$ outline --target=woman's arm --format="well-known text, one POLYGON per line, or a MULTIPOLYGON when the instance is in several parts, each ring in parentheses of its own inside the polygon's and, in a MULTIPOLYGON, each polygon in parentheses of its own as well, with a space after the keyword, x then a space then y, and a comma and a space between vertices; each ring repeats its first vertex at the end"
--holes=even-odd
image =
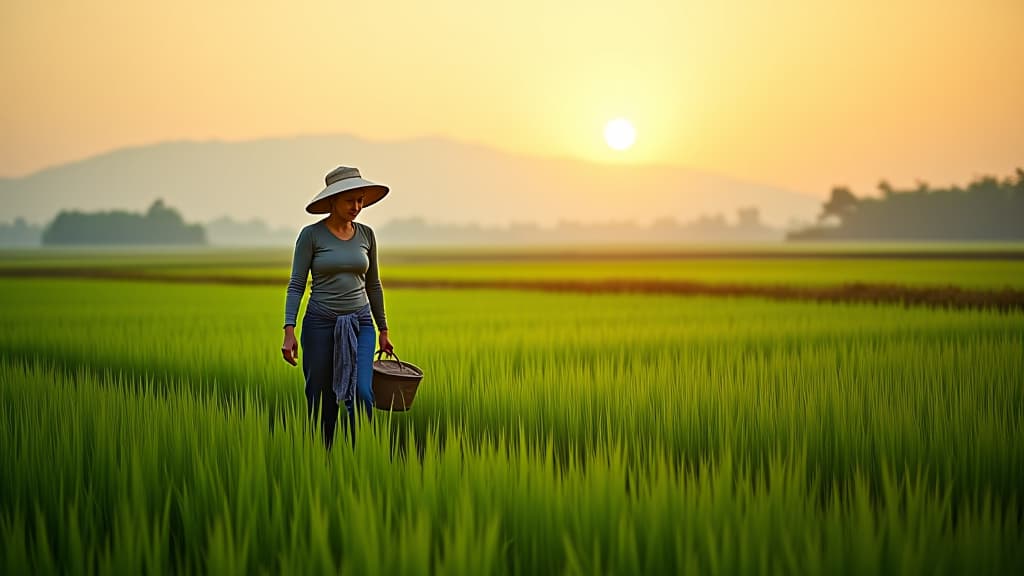
POLYGON ((285 360, 295 366, 298 354, 298 344, 294 334, 298 310, 306 287, 311 266, 313 250, 312 239, 308 226, 300 232, 296 242, 292 264, 292 270, 286 294, 284 330, 285 334, 282 346, 282 354, 285 360))
POLYGON ((371 311, 380 334, 379 339, 379 349, 384 351, 391 352, 393 347, 390 341, 385 311, 382 285, 380 280, 375 235, 371 229, 367 227, 369 239, 369 249, 368 253, 369 265, 365 279, 367 297, 370 303, 371 311))

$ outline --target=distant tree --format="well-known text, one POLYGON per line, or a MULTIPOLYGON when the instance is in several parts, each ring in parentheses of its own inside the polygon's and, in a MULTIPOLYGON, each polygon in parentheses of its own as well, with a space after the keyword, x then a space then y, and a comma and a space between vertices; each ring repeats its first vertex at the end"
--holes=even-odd
POLYGON ((830 216, 834 216, 841 222, 853 212, 857 208, 858 200, 856 196, 846 187, 834 187, 831 192, 831 197, 824 205, 819 220, 825 220, 830 216))
POLYGON ((41 226, 28 223, 23 218, 18 217, 10 224, 0 222, 0 245, 11 246, 30 246, 40 244, 42 232, 41 226))
POLYGON ((656 219, 652 222, 652 229, 669 231, 679 229, 679 223, 675 217, 669 216, 664 216, 656 219))
POLYGON ((264 221, 256 218, 252 218, 246 221, 236 221, 227 216, 223 216, 204 224, 207 240, 211 245, 256 246, 293 246, 298 231, 291 228, 273 228, 264 221))
POLYGON ((199 224, 186 224, 178 212, 158 199, 150 207, 144 215, 122 211, 87 213, 76 211, 61 211, 42 233, 42 244, 206 244, 205 230, 199 224))
POLYGON ((757 228, 761 226, 759 210, 755 207, 739 208, 737 214, 737 227, 746 229, 757 228))
POLYGON ((789 233, 789 239, 979 240, 1024 240, 1024 170, 1017 168, 1014 175, 1001 180, 991 176, 982 176, 969 183, 967 187, 931 188, 927 182, 917 181, 915 189, 897 190, 884 180, 879 183, 880 197, 858 198, 846 187, 833 188, 830 199, 824 203, 819 221, 834 216, 839 220, 839 225, 827 228, 814 226, 789 233))

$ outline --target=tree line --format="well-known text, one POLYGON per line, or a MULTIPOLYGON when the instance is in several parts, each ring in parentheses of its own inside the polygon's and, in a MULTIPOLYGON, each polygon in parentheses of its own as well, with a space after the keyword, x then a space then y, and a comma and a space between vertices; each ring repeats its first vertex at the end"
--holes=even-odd
POLYGON ((786 234, 788 240, 1024 240, 1024 170, 1018 168, 1013 176, 1000 179, 989 175, 977 178, 964 187, 930 188, 927 183, 919 182, 916 188, 897 190, 884 180, 878 184, 879 197, 858 197, 847 187, 833 187, 829 200, 824 203, 818 225, 786 234))
POLYGON ((780 242, 784 235, 782 230, 769 227, 760 220, 760 211, 755 207, 739 208, 734 224, 729 222, 723 214, 703 215, 692 221, 683 222, 671 216, 660 217, 647 226, 630 221, 584 222, 562 220, 552 227, 544 227, 534 222, 515 222, 505 226, 487 226, 476 223, 466 224, 431 223, 419 217, 392 220, 376 229, 378 236, 391 244, 406 245, 434 244, 441 245, 539 245, 604 244, 619 242, 634 244, 660 244, 714 242, 780 242))
MULTIPOLYGON (((785 239, 796 241, 836 240, 1007 240, 1024 240, 1024 169, 1018 168, 1014 175, 1001 179, 991 176, 978 177, 963 187, 931 188, 924 181, 909 189, 896 189, 884 180, 878 184, 879 195, 858 197, 846 186, 835 187, 824 204, 816 225, 788 232, 785 239)), ((208 244, 208 233, 201 224, 186 224, 178 211, 156 200, 144 214, 121 211, 96 212, 62 211, 42 230, 19 219, 12 225, 0 223, 0 243, 7 245, 29 245, 40 239, 43 245, 76 244, 208 244)), ((389 223, 381 228, 396 240, 421 242, 425 238, 454 243, 554 241, 566 242, 592 236, 605 239, 606 226, 588 226, 577 223, 565 223, 550 232, 533 225, 513 226, 506 230, 483 229, 478 226, 436 227, 416 218, 389 223)), ((666 242, 703 240, 709 237, 754 241, 771 240, 772 230, 760 224, 756 209, 741 210, 736 226, 727 225, 722 218, 704 218, 685 224, 664 217, 647 229, 627 225, 629 239, 666 242)), ((254 237, 269 236, 269 229, 256 223, 245 226, 224 219, 210 224, 226 238, 247 234, 243 243, 251 244, 254 237)), ((274 238, 282 243, 291 236, 283 230, 274 238)))
POLYGON ((186 224, 178 211, 165 205, 163 201, 157 199, 144 214, 121 211, 87 213, 76 211, 61 211, 51 223, 44 229, 41 240, 43 245, 78 244, 174 244, 201 245, 207 243, 206 230, 199 224, 186 224))

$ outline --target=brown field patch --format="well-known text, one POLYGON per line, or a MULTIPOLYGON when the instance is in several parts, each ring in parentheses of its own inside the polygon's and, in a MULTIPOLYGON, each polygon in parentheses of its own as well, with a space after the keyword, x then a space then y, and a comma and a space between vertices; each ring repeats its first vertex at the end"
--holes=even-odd
MULTIPOLYGON (((959 309, 993 309, 1003 311, 1024 311, 1024 290, 1008 288, 998 289, 976 289, 953 286, 912 286, 896 284, 856 283, 823 286, 714 283, 687 281, 627 279, 619 280, 519 280, 511 279, 479 280, 396 279, 384 282, 387 287, 415 289, 501 289, 593 294, 612 293, 667 294, 731 297, 759 297, 768 299, 891 304, 959 309)), ((241 285, 285 286, 288 278, 246 277, 209 274, 178 275, 117 269, 72 268, 0 268, 0 277, 35 278, 70 278, 132 280, 174 283, 199 283, 241 285)))

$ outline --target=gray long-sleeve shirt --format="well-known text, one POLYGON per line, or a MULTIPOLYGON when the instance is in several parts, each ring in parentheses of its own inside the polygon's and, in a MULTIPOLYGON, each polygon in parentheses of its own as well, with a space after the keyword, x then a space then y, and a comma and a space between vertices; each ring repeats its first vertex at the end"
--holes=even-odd
POLYGON ((373 317, 379 330, 387 330, 382 287, 378 272, 376 243, 373 230, 368 226, 354 222, 355 233, 351 239, 343 240, 334 235, 327 227, 325 221, 321 220, 302 229, 296 241, 290 280, 288 285, 285 309, 285 325, 295 325, 299 307, 306 287, 307 277, 312 273, 311 299, 340 315, 354 312, 369 303, 373 317))

